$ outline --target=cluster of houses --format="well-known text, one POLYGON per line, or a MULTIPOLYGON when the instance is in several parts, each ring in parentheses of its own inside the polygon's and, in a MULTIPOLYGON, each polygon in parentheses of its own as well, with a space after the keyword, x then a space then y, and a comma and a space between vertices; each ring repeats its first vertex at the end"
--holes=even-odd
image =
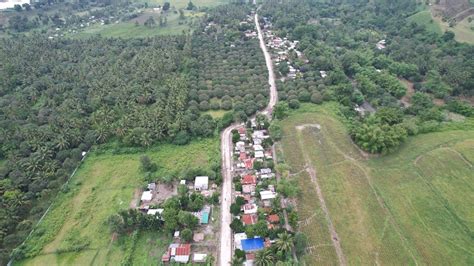
MULTIPOLYGON (((267 213, 266 218, 268 229, 273 229, 279 226, 280 222, 280 216, 276 214, 271 214, 273 200, 278 196, 274 185, 269 185, 263 188, 260 185, 258 190, 257 185, 263 181, 275 178, 275 174, 271 168, 254 169, 255 162, 263 162, 267 160, 273 160, 272 152, 270 148, 267 149, 263 148, 263 142, 270 137, 267 130, 254 130, 250 133, 250 129, 241 126, 238 130, 241 139, 236 143, 234 151, 237 159, 235 163, 236 169, 234 174, 241 177, 240 179, 241 191, 235 191, 235 197, 242 197, 246 203, 242 206, 239 218, 245 227, 256 224, 259 220, 259 209, 267 213)), ((248 238, 245 233, 234 234, 234 248, 242 250, 246 253, 246 261, 245 265, 252 265, 255 257, 255 252, 271 245, 272 241, 259 237, 248 238)), ((252 121, 252 125, 255 126, 255 121, 252 121)))
MULTIPOLYGON (((266 45, 270 48, 276 52, 275 64, 278 65, 282 62, 288 62, 289 71, 287 77, 293 79, 295 79, 300 71, 291 61, 289 57, 289 52, 292 51, 296 52, 297 57, 302 59, 304 58, 304 54, 296 48, 299 42, 298 40, 292 41, 288 40, 288 38, 282 38, 275 35, 270 29, 272 25, 268 18, 264 17, 264 28, 263 26, 264 37, 266 40, 266 45)), ((307 60, 304 61, 307 63, 307 60)))
MULTIPOLYGON (((171 243, 162 257, 162 263, 190 263, 202 263, 206 262, 208 254, 197 251, 193 253, 192 250, 192 244, 188 243, 182 243, 180 236, 180 232, 177 230, 174 234, 173 243, 171 243)), ((149 183, 146 188, 142 193, 140 200, 139 210, 149 215, 157 216, 157 218, 162 219, 161 215, 165 209, 156 207, 164 198, 159 196, 159 191, 157 183, 149 183)), ((209 185, 209 176, 196 176, 193 182, 186 182, 186 180, 182 180, 178 183, 181 185, 186 185, 191 191, 200 193, 206 197, 210 197, 217 188, 215 184, 209 185)), ((209 225, 211 217, 211 205, 205 205, 200 211, 191 213, 198 219, 201 226, 200 230, 193 233, 193 242, 202 242, 205 237, 206 226, 209 225)))

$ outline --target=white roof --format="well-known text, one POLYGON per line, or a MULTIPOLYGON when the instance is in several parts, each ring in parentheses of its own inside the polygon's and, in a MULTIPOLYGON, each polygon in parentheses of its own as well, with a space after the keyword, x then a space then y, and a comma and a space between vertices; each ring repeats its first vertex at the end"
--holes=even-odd
POLYGON ((242 249, 241 240, 247 239, 247 235, 244 233, 238 233, 234 234, 234 243, 236 248, 238 249, 242 249))
POLYGON ((142 201, 151 201, 153 196, 151 191, 145 191, 142 193, 141 200, 142 201))
POLYGON ((254 145, 253 148, 255 151, 263 151, 264 150, 262 146, 260 145, 254 145))
POLYGON ((180 184, 183 185, 187 184, 186 183, 186 180, 182 179, 184 180, 180 180, 180 184))
POLYGON ((263 174, 267 174, 272 172, 273 171, 269 168, 264 168, 260 169, 260 172, 263 174))
POLYGON ((208 185, 209 177, 207 176, 196 176, 195 181, 195 186, 198 187, 202 185, 208 185))
POLYGON ((164 210, 165 209, 149 209, 147 212, 148 215, 156 215, 157 213, 161 214, 164 210))
POLYGON ((276 197, 277 194, 271 191, 267 191, 269 190, 265 191, 261 191, 260 194, 262 200, 265 200, 277 198, 276 197))
POLYGON ((256 151, 255 154, 255 158, 263 158, 264 156, 264 155, 263 151, 256 151))
POLYGON ((206 260, 207 256, 207 254, 199 253, 194 253, 193 256, 193 261, 197 262, 201 262, 206 260))
POLYGON ((180 231, 175 231, 174 233, 174 237, 179 237, 180 235, 180 231))

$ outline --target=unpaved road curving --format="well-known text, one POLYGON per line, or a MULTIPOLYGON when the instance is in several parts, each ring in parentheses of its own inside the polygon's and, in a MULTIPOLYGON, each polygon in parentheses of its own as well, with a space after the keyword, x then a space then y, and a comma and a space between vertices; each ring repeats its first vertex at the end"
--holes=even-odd
MULTIPOLYGON (((230 206, 232 202, 232 172, 233 168, 232 157, 233 148, 231 138, 231 131, 239 126, 234 124, 224 130, 221 135, 222 174, 223 180, 222 186, 220 232, 220 240, 218 265, 225 266, 229 265, 231 261, 233 252, 232 241, 232 232, 230 226, 232 218, 230 211, 230 206)), ((264 55, 268 72, 268 82, 270 86, 270 99, 268 104, 263 113, 267 114, 270 118, 272 110, 278 99, 271 57, 266 48, 260 26, 258 22, 258 14, 255 14, 255 22, 261 49, 264 55)))

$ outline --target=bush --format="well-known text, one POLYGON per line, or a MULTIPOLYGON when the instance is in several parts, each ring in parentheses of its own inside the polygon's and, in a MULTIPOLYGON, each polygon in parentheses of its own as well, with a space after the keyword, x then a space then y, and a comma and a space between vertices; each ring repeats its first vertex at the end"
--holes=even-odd
POLYGON ((192 235, 193 235, 192 231, 190 229, 186 228, 187 229, 182 230, 180 235, 182 240, 185 242, 189 243, 192 239, 192 235))
POLYGON ((298 109, 300 107, 300 103, 297 99, 293 99, 289 101, 288 106, 292 109, 298 109))
POLYGON ((141 168, 143 172, 156 172, 158 168, 157 164, 151 161, 151 159, 146 155, 142 156, 141 155, 140 160, 141 168))
POLYGON ((311 102, 317 104, 321 104, 323 101, 323 97, 320 92, 314 92, 311 96, 311 102))
POLYGON ((183 130, 177 133, 173 141, 174 144, 179 145, 185 145, 189 143, 190 139, 190 137, 187 131, 185 131, 183 130))

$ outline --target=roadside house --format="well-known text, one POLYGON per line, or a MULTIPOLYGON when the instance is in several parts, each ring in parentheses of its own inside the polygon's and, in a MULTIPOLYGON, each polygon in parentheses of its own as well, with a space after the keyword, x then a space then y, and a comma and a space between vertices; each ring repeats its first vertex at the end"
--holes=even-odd
POLYGON ((166 253, 162 256, 162 262, 170 262, 187 263, 190 261, 189 260, 191 252, 191 245, 189 244, 182 244, 172 243, 174 244, 170 244, 168 249, 166 253))
POLYGON ((195 178, 194 189, 197 191, 207 190, 208 189, 209 177, 207 176, 198 176, 195 178))

